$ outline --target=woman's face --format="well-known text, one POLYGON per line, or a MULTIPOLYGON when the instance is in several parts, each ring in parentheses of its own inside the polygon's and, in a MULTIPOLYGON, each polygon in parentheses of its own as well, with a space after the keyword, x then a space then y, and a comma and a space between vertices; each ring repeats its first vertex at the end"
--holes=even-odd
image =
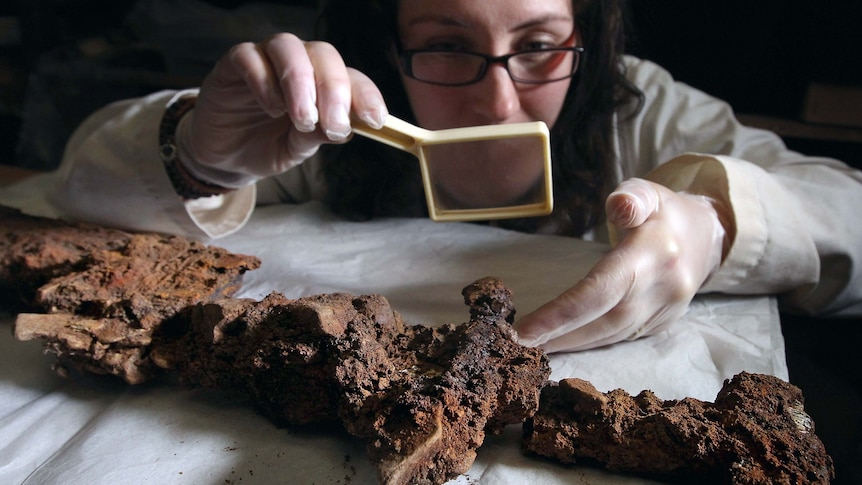
MULTIPOLYGON (((398 25, 403 50, 428 49, 448 49, 497 56, 530 49, 557 47, 569 44, 575 35, 571 0, 406 0, 399 2, 398 25)), ((414 114, 420 126, 431 130, 479 125, 489 125, 542 120, 549 126, 553 126, 558 117, 571 80, 567 79, 544 84, 514 83, 502 64, 491 64, 481 81, 463 86, 440 86, 426 83, 401 75, 414 114)), ((438 187, 449 198, 466 207, 499 206, 515 203, 530 195, 542 181, 544 170, 542 164, 536 162, 533 152, 529 153, 514 140, 497 144, 486 144, 481 150, 453 148, 441 162, 435 159, 438 187), (478 182, 483 186, 481 191, 475 190, 478 182)))
MULTIPOLYGON (((573 36, 574 24, 571 0, 407 0, 399 2, 398 23, 400 39, 404 50, 438 48, 477 52, 493 56, 498 56, 522 50, 563 45, 573 36)), ((490 65, 484 78, 475 84, 455 87, 433 85, 402 76, 413 112, 421 126, 431 129, 531 121, 545 121, 550 127, 556 122, 571 79, 544 84, 515 84, 501 64, 490 65)))

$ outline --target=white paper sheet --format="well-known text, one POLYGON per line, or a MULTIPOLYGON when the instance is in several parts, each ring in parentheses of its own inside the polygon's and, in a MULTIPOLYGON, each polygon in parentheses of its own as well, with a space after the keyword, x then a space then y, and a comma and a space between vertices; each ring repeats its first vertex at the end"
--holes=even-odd
MULTIPOLYGON (((51 359, 42 355, 39 344, 15 342, 11 336, 12 315, 4 315, 0 324, 0 484, 86 483, 91 484, 360 484, 375 483, 375 472, 366 460, 362 443, 340 431, 278 429, 247 406, 217 393, 187 390, 163 381, 132 388, 106 378, 80 377, 62 380, 50 372, 51 359)), ((332 292, 383 294, 409 323, 436 324, 467 321, 468 312, 460 293, 462 287, 483 276, 498 276, 513 290, 518 313, 527 313, 574 283, 606 248, 570 238, 524 234, 469 224, 397 219, 355 223, 341 221, 316 204, 260 208, 243 231, 213 244, 262 258, 263 267, 247 274, 240 295, 259 299, 274 290, 293 297, 332 292)), ((683 319, 658 335, 590 351, 552 356, 552 378, 579 377, 591 381, 600 391, 622 388, 633 394, 647 388, 666 400, 689 396, 712 401, 724 380, 743 370, 788 378, 776 304, 770 297, 699 296, 683 319)), ((583 467, 566 467, 524 455, 520 448, 520 427, 512 426, 501 435, 487 438, 471 471, 451 483, 530 484, 649 483, 640 479, 610 474, 583 467)), ((49 212, 35 182, 0 192, 0 203, 29 209, 38 214, 49 212)))

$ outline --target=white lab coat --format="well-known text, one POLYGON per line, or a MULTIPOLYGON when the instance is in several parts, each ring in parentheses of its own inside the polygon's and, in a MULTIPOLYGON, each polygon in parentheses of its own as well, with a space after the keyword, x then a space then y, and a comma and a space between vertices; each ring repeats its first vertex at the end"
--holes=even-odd
MULTIPOLYGON (((862 225, 858 213, 862 206, 862 173, 836 160, 806 156, 787 150, 780 138, 773 133, 740 125, 727 104, 672 79, 666 71, 650 62, 628 57, 626 61, 629 77, 646 95, 644 107, 634 118, 621 118, 613 135, 619 162, 614 175, 616 182, 632 177, 645 177, 679 191, 702 193, 724 200, 731 208, 737 235, 719 271, 700 290, 740 294, 779 294, 784 305, 807 312, 834 315, 862 315, 862 225)), ((240 230, 258 203, 301 202, 320 198, 325 190, 316 163, 310 161, 272 180, 264 180, 226 195, 184 202, 174 193, 158 155, 157 130, 164 108, 176 93, 165 91, 139 99, 117 102, 97 112, 82 124, 69 141, 60 171, 62 182, 51 197, 58 209, 68 216, 102 224, 133 229, 166 232, 200 238, 216 238, 240 230)), ((602 240, 606 231, 596 231, 592 237, 602 240)))

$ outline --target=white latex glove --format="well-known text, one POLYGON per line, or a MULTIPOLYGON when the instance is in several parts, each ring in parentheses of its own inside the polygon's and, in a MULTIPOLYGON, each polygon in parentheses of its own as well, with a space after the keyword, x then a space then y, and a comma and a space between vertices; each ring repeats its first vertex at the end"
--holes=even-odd
POLYGON ((361 72, 346 67, 340 55, 332 45, 324 42, 306 42, 291 34, 278 34, 258 44, 244 43, 234 47, 220 59, 203 84, 194 110, 181 121, 176 133, 181 159, 191 172, 207 181, 231 187, 240 186, 264 177, 281 173, 299 164, 314 154, 323 143, 343 143, 351 133, 350 112, 375 128, 383 125, 387 111, 382 95, 376 85, 361 72))
POLYGON ((700 287, 719 266, 722 260, 726 233, 711 199, 703 196, 674 192, 660 185, 641 179, 632 179, 622 183, 607 199, 606 206, 609 221, 619 232, 619 243, 603 256, 582 280, 553 300, 518 321, 515 327, 523 344, 542 347, 547 352, 571 351, 587 349, 647 335, 680 318, 700 287))

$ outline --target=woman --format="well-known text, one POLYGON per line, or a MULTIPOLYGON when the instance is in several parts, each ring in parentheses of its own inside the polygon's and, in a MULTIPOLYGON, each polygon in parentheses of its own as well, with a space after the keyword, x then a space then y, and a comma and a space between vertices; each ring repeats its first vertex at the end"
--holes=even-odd
POLYGON ((105 200, 123 199, 149 211, 135 223, 135 228, 184 232, 199 230, 214 238, 240 229, 256 203, 325 199, 336 212, 352 218, 423 215, 422 192, 415 163, 403 163, 404 155, 378 143, 351 137, 351 118, 380 127, 388 112, 429 129, 542 120, 552 128, 556 209, 549 217, 501 222, 502 227, 607 240, 606 221, 617 243, 583 280, 515 325, 523 341, 552 351, 583 349, 647 335, 682 315, 696 292, 778 293, 789 308, 837 314, 862 314, 862 282, 856 262, 862 261, 862 232, 851 209, 862 205, 862 175, 833 160, 810 158, 788 151, 774 134, 739 126, 727 105, 675 82, 654 64, 623 56, 623 18, 617 0, 443 0, 381 1, 331 0, 320 18, 327 42, 305 42, 289 33, 235 47, 218 62, 198 93, 162 93, 109 108, 86 121, 70 142, 64 167, 67 183, 62 203, 71 214, 108 224, 129 226, 131 222, 105 200), (162 154, 175 189, 186 199, 179 202, 156 160, 124 163, 124 144, 137 145, 161 122, 162 154), (74 197, 97 184, 98 197, 74 197), (134 173, 138 185, 127 182, 134 173))

